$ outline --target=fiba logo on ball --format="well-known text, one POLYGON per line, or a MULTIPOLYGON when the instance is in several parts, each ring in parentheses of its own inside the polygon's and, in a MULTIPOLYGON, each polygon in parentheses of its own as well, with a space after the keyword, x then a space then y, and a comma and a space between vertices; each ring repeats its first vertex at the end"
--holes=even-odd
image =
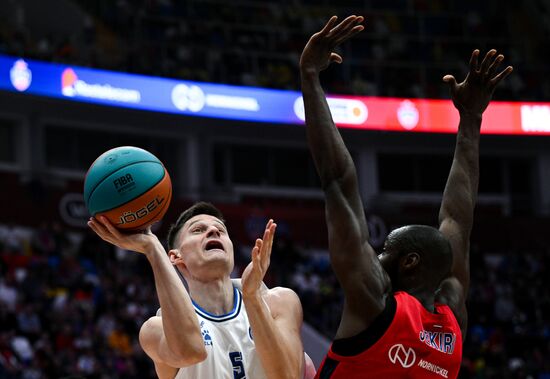
POLYGON ((136 184, 131 174, 127 173, 113 180, 113 184, 117 192, 120 194, 120 193, 129 191, 136 187, 136 184))
POLYGON ((22 92, 28 89, 31 84, 32 80, 32 73, 27 64, 23 59, 19 59, 15 61, 10 71, 10 79, 12 84, 16 90, 22 92))
POLYGON ((110 150, 102 154, 93 162, 86 175, 84 186, 84 199, 89 213, 96 218, 103 216, 119 229, 130 230, 142 230, 160 220, 166 212, 171 201, 172 191, 171 180, 168 172, 159 159, 148 151, 133 146, 122 146, 110 150))
POLYGON ((171 94, 172 102, 176 108, 182 111, 188 110, 192 112, 196 112, 200 111, 204 107, 206 100, 205 94, 201 88, 195 85, 177 84, 173 89, 171 94))
POLYGON ((419 120, 419 112, 414 103, 409 100, 404 100, 400 105, 397 111, 397 117, 400 124, 405 130, 410 130, 414 129, 417 125, 419 120))

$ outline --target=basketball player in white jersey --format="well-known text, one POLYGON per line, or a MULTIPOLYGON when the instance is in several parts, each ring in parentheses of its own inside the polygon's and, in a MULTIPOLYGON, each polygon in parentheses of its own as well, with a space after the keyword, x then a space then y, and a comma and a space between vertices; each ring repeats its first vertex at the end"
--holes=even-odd
POLYGON ((150 262, 154 274, 156 289, 161 308, 158 313, 142 324, 139 337, 141 346, 153 361, 159 379, 211 379, 312 378, 315 371, 310 359, 304 354, 300 333, 302 321, 302 310, 300 300, 292 290, 280 287, 267 289, 262 281, 269 266, 271 250, 276 224, 269 220, 262 239, 257 239, 252 251, 252 260, 243 273, 240 283, 229 278, 234 266, 233 246, 220 211, 209 203, 199 202, 183 212, 171 228, 168 238, 168 256, 157 237, 149 230, 142 233, 126 234, 120 232, 104 218, 98 220, 91 218, 88 224, 102 239, 124 249, 136 251, 144 254, 150 262), (187 290, 172 266, 181 273, 187 284, 187 290))

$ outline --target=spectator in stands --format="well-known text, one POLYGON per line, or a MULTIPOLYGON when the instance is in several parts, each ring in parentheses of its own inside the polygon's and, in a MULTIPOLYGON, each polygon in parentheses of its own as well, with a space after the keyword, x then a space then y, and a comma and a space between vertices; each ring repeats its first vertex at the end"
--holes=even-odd
MULTIPOLYGON (((538 379, 550 377, 550 364, 547 358, 550 354, 550 291, 543 281, 550 255, 545 249, 527 252, 522 250, 490 251, 473 246, 472 257, 472 283, 469 307, 469 330, 464 349, 461 377, 465 379, 485 377, 512 378, 512 373, 508 368, 510 359, 521 358, 524 362, 525 375, 538 379), (511 298, 516 299, 526 298, 525 292, 519 292, 527 279, 529 286, 529 297, 533 311, 523 311, 524 301, 518 302, 519 311, 525 313, 525 317, 513 317, 511 325, 504 328, 498 325, 494 289, 502 283, 508 283, 513 291, 511 298), (518 265, 515 256, 524 256, 527 265, 518 265)), ((147 315, 155 312, 157 307, 154 292, 147 265, 141 260, 116 261, 114 251, 91 234, 85 234, 83 238, 73 241, 72 249, 78 249, 82 270, 92 273, 98 265, 96 291, 108 293, 121 304, 137 301, 145 309, 131 315, 135 325, 141 325, 147 315), (137 294, 113 285, 113 279, 123 276, 130 278, 140 284, 137 294)), ((59 322, 58 312, 55 308, 59 297, 64 297, 67 303, 73 303, 72 293, 56 289, 55 279, 59 274, 56 266, 40 266, 29 274, 38 278, 40 284, 33 288, 50 288, 46 291, 38 290, 42 319, 42 330, 40 338, 32 343, 35 358, 45 378, 60 378, 70 375, 93 378, 93 374, 87 375, 79 371, 77 363, 84 345, 81 340, 88 338, 86 331, 78 332, 73 343, 77 352, 72 358, 56 348, 54 342, 57 331, 55 327, 59 322), (36 275, 47 271, 51 275, 36 275)), ((303 299, 305 320, 327 336, 332 337, 338 325, 342 296, 334 277, 318 259, 326 257, 321 251, 313 253, 303 247, 300 240, 295 240, 296 247, 302 250, 302 261, 295 266, 279 262, 274 255, 270 266, 278 280, 288 278, 282 285, 292 287, 290 280, 294 275, 289 271, 299 266, 320 276, 322 281, 314 299, 303 299), (316 304, 307 308, 306 303, 316 304)), ((20 379, 23 365, 11 347, 17 325, 15 307, 32 303, 23 288, 9 284, 11 279, 4 274, 14 271, 14 261, 4 261, 4 253, 2 259, 0 279, 7 283, 15 295, 13 308, 6 307, 0 298, 0 377, 20 379)), ((92 329, 91 339, 92 349, 97 365, 97 377, 106 378, 102 373, 110 372, 109 379, 120 378, 108 362, 116 354, 108 345, 107 338, 116 322, 125 322, 125 315, 109 311, 118 308, 113 302, 106 303, 105 296, 98 294, 93 304, 93 319, 87 327, 92 329)), ((140 379, 156 377, 150 359, 137 348, 127 360, 131 360, 140 379)), ((32 234, 16 232, 24 238, 23 245, 32 245, 32 234)), ((132 346, 138 345, 137 334, 130 335, 132 346)), ((69 231, 59 230, 66 237, 69 231)), ((11 229, 23 229, 14 225, 11 229)))
MULTIPOLYGON (((326 11, 325 7, 314 2, 289 4, 282 8, 274 1, 229 3, 219 0, 208 2, 189 2, 182 5, 165 2, 96 1, 92 7, 89 2, 73 0, 82 8, 81 30, 67 35, 54 28, 37 31, 24 15, 28 10, 17 1, 8 2, 5 12, 12 15, 0 28, 0 51, 13 55, 116 70, 194 80, 297 89, 296 64, 302 41, 316 28, 326 11), (266 67, 271 66, 271 72, 280 74, 266 75, 266 67)), ((373 28, 365 33, 366 49, 353 49, 348 61, 356 68, 324 81, 328 91, 366 95, 408 97, 412 96, 445 97, 440 86, 434 86, 428 79, 443 66, 456 65, 459 53, 478 40, 486 44, 504 44, 512 63, 523 67, 522 72, 512 78, 499 94, 514 99, 537 100, 550 94, 550 84, 544 78, 548 72, 543 57, 538 52, 549 45, 540 30, 547 30, 548 7, 540 5, 540 11, 529 2, 507 3, 514 16, 496 19, 491 7, 485 4, 452 2, 423 1, 405 2, 369 2, 366 8, 364 2, 358 1, 347 5, 360 7, 373 15, 373 28), (533 38, 527 44, 517 37, 527 33, 533 38), (402 76, 411 78, 411 83, 395 79, 402 76), (376 79, 367 77, 367 73, 377 72, 376 79)))

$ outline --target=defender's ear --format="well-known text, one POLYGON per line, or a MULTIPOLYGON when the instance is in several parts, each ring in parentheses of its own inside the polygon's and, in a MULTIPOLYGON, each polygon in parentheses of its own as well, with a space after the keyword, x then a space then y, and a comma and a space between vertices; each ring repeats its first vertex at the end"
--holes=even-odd
POLYGON ((406 256, 401 260, 401 264, 403 268, 403 269, 408 270, 415 268, 419 264, 420 260, 420 256, 417 252, 413 252, 406 254, 406 256))

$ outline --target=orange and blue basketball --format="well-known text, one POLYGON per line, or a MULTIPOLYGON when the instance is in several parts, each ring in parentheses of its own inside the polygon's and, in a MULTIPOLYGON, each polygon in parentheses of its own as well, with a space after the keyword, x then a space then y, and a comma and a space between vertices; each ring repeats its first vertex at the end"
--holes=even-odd
POLYGON ((172 187, 170 177, 167 170, 158 158, 146 150, 130 146, 122 146, 107 151, 98 157, 93 163, 86 174, 84 186, 84 196, 86 205, 91 215, 95 217, 104 216, 119 229, 130 231, 144 229, 162 218, 168 209, 172 194, 172 187))

